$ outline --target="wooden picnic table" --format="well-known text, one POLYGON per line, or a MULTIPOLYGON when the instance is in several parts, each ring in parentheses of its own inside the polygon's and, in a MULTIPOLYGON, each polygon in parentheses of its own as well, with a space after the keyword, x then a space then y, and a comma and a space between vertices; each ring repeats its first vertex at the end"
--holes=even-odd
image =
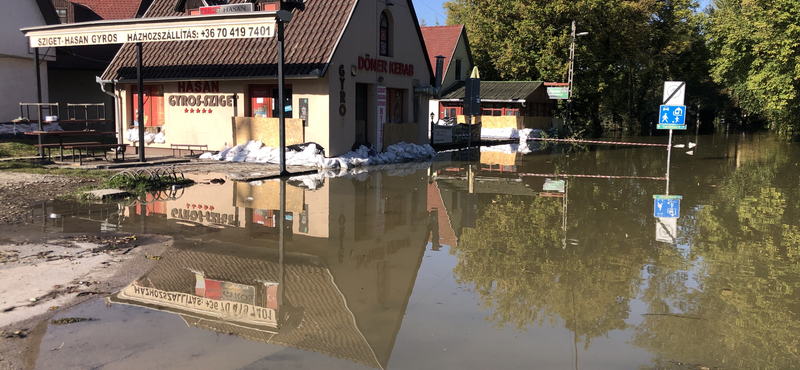
POLYGON ((58 139, 58 144, 60 157, 63 161, 63 150, 65 146, 71 143, 64 143, 63 139, 64 137, 85 136, 97 136, 101 137, 101 140, 107 136, 115 136, 118 134, 114 131, 107 131, 85 130, 78 130, 76 131, 39 131, 25 132, 25 135, 37 136, 41 138, 45 138, 50 137, 58 139))

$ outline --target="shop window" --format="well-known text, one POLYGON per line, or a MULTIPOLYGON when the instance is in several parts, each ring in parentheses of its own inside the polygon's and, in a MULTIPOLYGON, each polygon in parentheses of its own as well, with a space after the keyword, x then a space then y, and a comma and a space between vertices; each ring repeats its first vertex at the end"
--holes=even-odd
POLYGON ((400 123, 404 122, 405 106, 405 90, 401 89, 388 89, 388 111, 390 122, 395 123, 400 123))
MULTIPOLYGON (((144 127, 156 127, 164 125, 164 102, 163 85, 144 85, 143 90, 144 127)), ((132 91, 132 103, 133 121, 135 126, 139 126, 138 119, 138 105, 139 99, 137 86, 133 84, 132 91)))
POLYGON ((503 111, 503 109, 502 104, 498 103, 492 103, 488 104, 484 104, 482 107, 482 115, 485 116, 501 116, 503 111))
MULTIPOLYGON (((277 103, 278 90, 277 85, 250 85, 250 107, 248 116, 252 117, 275 118, 279 116, 278 111, 279 107, 277 103)), ((292 118, 293 109, 292 104, 292 92, 291 85, 285 85, 284 95, 285 107, 285 118, 292 118)))
POLYGON ((388 11, 383 11, 380 16, 379 27, 379 54, 382 56, 392 56, 392 23, 388 11))
POLYGON ((456 59, 455 62, 455 78, 458 82, 463 80, 462 69, 462 59, 456 59))

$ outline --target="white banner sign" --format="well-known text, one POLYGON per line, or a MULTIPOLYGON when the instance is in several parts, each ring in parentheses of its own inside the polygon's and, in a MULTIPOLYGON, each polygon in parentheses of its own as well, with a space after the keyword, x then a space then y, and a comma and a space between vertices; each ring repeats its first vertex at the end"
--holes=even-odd
POLYGON ((242 38, 266 38, 273 37, 275 33, 275 23, 273 18, 261 20, 248 19, 245 23, 243 20, 219 20, 215 22, 175 22, 167 23, 131 24, 123 26, 92 27, 57 30, 32 31, 28 34, 31 47, 55 47, 150 42, 200 40, 237 39, 242 38))
POLYGON ((377 100, 378 130, 378 137, 376 145, 376 149, 379 151, 382 150, 383 142, 383 137, 384 125, 387 121, 387 88, 384 86, 377 86, 377 100))

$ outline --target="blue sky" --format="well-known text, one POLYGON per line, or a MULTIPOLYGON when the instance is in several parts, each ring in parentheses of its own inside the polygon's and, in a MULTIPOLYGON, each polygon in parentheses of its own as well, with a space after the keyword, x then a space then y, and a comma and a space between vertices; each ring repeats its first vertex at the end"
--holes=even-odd
MULTIPOLYGON (((437 18, 440 25, 444 25, 446 21, 446 13, 442 6, 446 0, 412 0, 416 12, 419 19, 424 19, 428 26, 435 26, 437 18)), ((711 0, 700 0, 700 9, 704 9, 711 0)))

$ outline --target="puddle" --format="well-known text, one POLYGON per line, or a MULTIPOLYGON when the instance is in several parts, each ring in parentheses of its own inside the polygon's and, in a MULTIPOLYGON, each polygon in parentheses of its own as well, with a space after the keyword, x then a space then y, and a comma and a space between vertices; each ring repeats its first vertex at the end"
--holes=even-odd
POLYGON ((174 244, 150 271, 106 299, 85 303, 54 317, 94 320, 49 326, 41 341, 36 368, 271 368, 394 369, 577 368, 610 369, 792 368, 798 363, 800 296, 800 227, 797 148, 764 137, 678 136, 676 142, 695 141, 692 156, 674 149, 667 182, 666 147, 591 147, 537 146, 531 151, 512 148, 442 154, 436 162, 376 171, 296 179, 282 186, 280 181, 209 183, 225 174, 203 174, 199 185, 153 195, 135 202, 89 206, 55 202, 43 205, 40 215, 60 214, 58 219, 40 218, 36 226, 46 233, 119 231, 173 236, 174 244))

